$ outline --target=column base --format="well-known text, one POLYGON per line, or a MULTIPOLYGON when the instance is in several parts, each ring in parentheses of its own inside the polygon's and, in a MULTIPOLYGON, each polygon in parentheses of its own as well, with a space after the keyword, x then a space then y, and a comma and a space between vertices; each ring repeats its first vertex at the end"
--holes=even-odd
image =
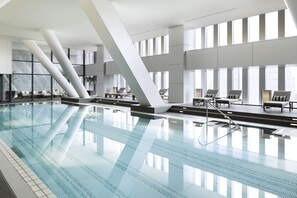
POLYGON ((171 109, 171 105, 157 106, 158 107, 146 106, 136 105, 132 105, 131 107, 131 111, 141 112, 150 113, 162 113, 167 112, 170 107, 171 109))
POLYGON ((62 97, 61 100, 61 102, 68 102, 81 103, 85 103, 90 102, 95 98, 84 98, 70 97, 62 97))

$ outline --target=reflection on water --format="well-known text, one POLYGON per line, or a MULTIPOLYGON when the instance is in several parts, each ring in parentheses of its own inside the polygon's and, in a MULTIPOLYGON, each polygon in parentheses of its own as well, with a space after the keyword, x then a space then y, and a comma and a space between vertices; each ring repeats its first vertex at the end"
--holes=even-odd
POLYGON ((48 186, 58 197, 225 197, 297 197, 297 156, 295 151, 296 137, 282 138, 271 134, 275 129, 241 126, 241 131, 234 131, 228 135, 228 127, 225 122, 211 121, 206 128, 205 124, 186 120, 131 116, 129 112, 112 109, 84 106, 71 106, 55 103, 37 104, 6 106, 0 106, 0 136, 12 149, 22 152, 22 159, 48 186))

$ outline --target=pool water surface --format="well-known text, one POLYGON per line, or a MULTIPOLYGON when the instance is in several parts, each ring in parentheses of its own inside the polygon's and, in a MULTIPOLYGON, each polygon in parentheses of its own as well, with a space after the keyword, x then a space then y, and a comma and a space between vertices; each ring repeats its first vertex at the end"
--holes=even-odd
POLYGON ((0 106, 0 137, 30 168, 48 187, 58 197, 194 197, 253 197, 297 197, 297 158, 296 151, 297 135, 282 137, 273 135, 275 129, 266 127, 242 126, 240 130, 228 134, 228 124, 218 121, 210 121, 207 126, 190 120, 164 117, 132 116, 130 112, 114 109, 90 106, 76 106, 57 103, 29 104, 0 106))

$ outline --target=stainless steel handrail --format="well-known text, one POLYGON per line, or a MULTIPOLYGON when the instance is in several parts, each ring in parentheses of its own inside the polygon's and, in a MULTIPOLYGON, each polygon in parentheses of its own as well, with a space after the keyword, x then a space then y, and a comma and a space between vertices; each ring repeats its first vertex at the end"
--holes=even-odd
POLYGON ((224 113, 214 105, 213 105, 211 100, 204 100, 204 104, 206 105, 206 132, 208 132, 208 105, 212 106, 214 109, 224 116, 225 119, 228 119, 229 123, 228 133, 212 141, 205 144, 204 144, 200 141, 201 135, 199 136, 198 141, 200 145, 205 146, 206 146, 226 136, 234 132, 234 131, 241 130, 241 127, 233 120, 227 115, 224 113), (231 128, 232 123, 235 126, 231 128))

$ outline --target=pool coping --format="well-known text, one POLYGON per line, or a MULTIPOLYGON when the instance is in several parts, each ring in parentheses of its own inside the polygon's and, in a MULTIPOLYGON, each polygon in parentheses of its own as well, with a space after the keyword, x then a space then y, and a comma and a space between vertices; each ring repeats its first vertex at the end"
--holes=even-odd
POLYGON ((57 198, 54 194, 36 175, 12 150, 0 137, 0 169, 8 184, 14 193, 18 198, 24 197, 25 198, 29 197, 32 198, 57 198))

